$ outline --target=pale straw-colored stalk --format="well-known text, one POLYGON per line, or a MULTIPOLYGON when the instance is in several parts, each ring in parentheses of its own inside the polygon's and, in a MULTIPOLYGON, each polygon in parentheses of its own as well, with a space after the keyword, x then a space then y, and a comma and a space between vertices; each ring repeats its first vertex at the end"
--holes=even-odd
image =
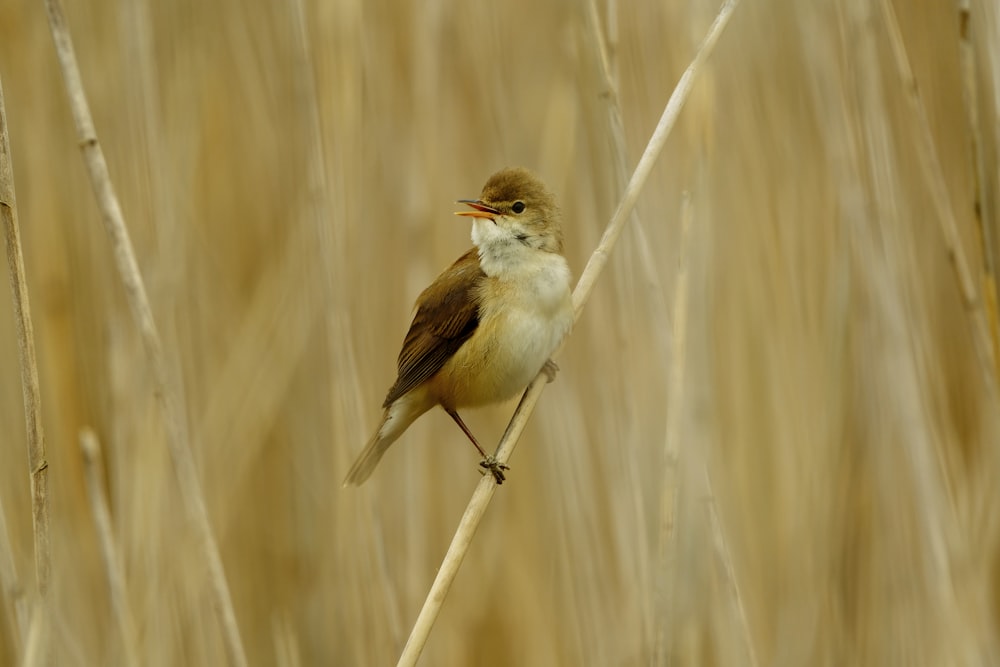
POLYGON ((958 0, 959 52, 962 77, 963 98, 968 128, 972 165, 975 175, 973 208, 979 232, 979 242, 983 265, 983 273, 981 281, 982 293, 992 344, 994 370, 1000 378, 1000 319, 998 311, 996 276, 995 245, 995 200, 990 194, 984 150, 984 141, 979 110, 980 98, 974 38, 975 33, 970 0, 958 0))
POLYGON ((36 579, 40 594, 44 597, 48 589, 51 567, 47 462, 41 415, 41 401, 30 305, 17 214, 9 136, 2 87, 0 83, 0 217, 3 225, 9 278, 12 292, 26 424, 28 462, 30 474, 34 536, 36 579))
POLYGON ((960 237, 955 213, 950 201, 943 167, 938 155, 926 108, 923 102, 891 0, 879 0, 898 74, 915 115, 917 149, 919 160, 931 197, 934 210, 944 238, 945 248, 954 273, 970 325, 972 335, 990 402, 995 406, 998 400, 997 383, 998 368, 988 322, 988 317, 960 237))
MULTIPOLYGON (((5 242, 9 281, 11 286, 26 428, 27 459, 30 485, 36 583, 41 602, 35 609, 40 626, 48 621, 46 602, 50 581, 51 565, 50 518, 48 491, 48 468, 41 414, 41 399, 34 340, 34 334, 17 213, 10 142, 2 85, 0 82, 0 214, 5 242)), ((23 636, 24 628, 23 592, 17 589, 16 578, 4 576, 5 589, 15 595, 13 602, 19 626, 23 636)), ((41 659, 44 663, 50 660, 46 643, 41 650, 46 653, 41 659)), ((4 537, 6 542, 6 526, 3 525, 4 537)), ((38 631, 44 634, 45 627, 38 631)))
MULTIPOLYGON (((597 247, 593 252, 573 293, 574 317, 578 319, 632 211, 693 86, 697 73, 710 54, 740 0, 727 0, 712 24, 701 46, 675 88, 627 186, 623 196, 597 247)), ((492 475, 484 475, 476 487, 397 664, 402 667, 416 664, 443 603, 482 518, 498 486, 492 475)), ((495 457, 502 464, 507 462, 545 386, 544 375, 540 374, 527 388, 496 450, 495 457)))
POLYGON ((189 445, 186 420, 182 412, 178 392, 169 370, 165 353, 122 211, 96 131, 86 96, 69 28, 59 0, 44 0, 49 22, 83 158, 111 245, 118 272, 124 286, 128 304, 138 329, 154 383, 154 393, 159 404, 167 434, 167 443, 185 507, 195 528, 201 552, 208 569, 212 602, 219 619, 230 663, 239 667, 245 666, 247 662, 220 554, 210 521, 196 466, 189 445))
POLYGON ((106 494, 106 487, 101 449, 96 434, 88 428, 81 431, 79 437, 84 463, 84 468, 88 497, 95 525, 109 589, 112 609, 120 632, 124 656, 124 663, 128 665, 140 665, 139 661, 134 622, 127 594, 124 571, 118 556, 118 548, 112 525, 112 521, 106 494))
POLYGON ((664 482, 661 489, 658 558, 661 570, 658 585, 656 628, 654 635, 654 664, 664 665, 669 664, 668 631, 671 627, 672 591, 671 581, 676 560, 676 528, 680 495, 680 478, 679 474, 682 400, 687 357, 686 342, 688 314, 688 263, 692 206, 689 193, 685 193, 682 203, 680 249, 674 295, 671 361, 667 397, 664 451, 664 482))

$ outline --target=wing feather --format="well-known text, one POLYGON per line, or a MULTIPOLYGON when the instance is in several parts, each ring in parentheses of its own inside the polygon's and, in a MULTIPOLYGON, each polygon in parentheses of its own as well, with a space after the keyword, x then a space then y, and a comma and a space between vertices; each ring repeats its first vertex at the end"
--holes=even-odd
POLYGON ((418 298, 419 307, 410 326, 398 358, 398 378, 386 396, 383 407, 387 407, 397 399, 435 375, 474 332, 479 325, 479 307, 476 287, 484 276, 476 250, 472 248, 434 281, 418 298), (443 282, 448 288, 442 289, 443 282))

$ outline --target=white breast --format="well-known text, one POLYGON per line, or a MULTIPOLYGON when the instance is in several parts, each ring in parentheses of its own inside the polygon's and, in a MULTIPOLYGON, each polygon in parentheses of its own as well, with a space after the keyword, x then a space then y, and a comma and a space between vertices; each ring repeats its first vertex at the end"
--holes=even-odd
POLYGON ((480 312, 480 328, 494 332, 489 361, 495 380, 487 392, 497 394, 491 401, 502 400, 511 397, 523 389, 540 370, 572 325, 572 307, 570 293, 570 273, 565 258, 556 254, 529 249, 514 268, 508 263, 508 271, 488 279, 480 312))

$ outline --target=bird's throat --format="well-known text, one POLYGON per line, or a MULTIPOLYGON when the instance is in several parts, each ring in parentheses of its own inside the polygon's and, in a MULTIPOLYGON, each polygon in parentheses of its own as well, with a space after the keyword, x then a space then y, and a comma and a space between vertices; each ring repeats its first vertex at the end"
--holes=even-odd
POLYGON ((551 253, 532 246, 529 242, 508 230, 502 228, 489 220, 475 220, 472 231, 472 240, 476 247, 483 271, 489 276, 502 278, 507 277, 514 277, 525 272, 534 273, 545 260, 545 256, 551 253))

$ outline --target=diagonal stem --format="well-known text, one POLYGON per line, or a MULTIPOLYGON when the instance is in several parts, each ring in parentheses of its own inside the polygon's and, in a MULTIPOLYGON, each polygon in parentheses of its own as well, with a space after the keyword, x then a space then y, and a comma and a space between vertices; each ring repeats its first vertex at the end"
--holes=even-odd
POLYGON ((938 155, 926 108, 923 102, 891 0, 881 0, 880 4, 899 77, 915 117, 916 125, 915 129, 918 157, 942 234, 948 259, 951 265, 969 322, 974 346, 979 359, 987 394, 994 403, 998 400, 998 362, 994 354, 994 343, 990 333, 989 317, 979 293, 970 263, 967 257, 959 234, 956 216, 950 201, 943 167, 938 155))
MULTIPOLYGON (((573 293, 574 321, 578 319, 609 256, 634 208, 635 204, 692 88, 697 73, 708 57, 740 0, 726 0, 711 26, 701 46, 675 88, 627 186, 624 195, 582 274, 573 293)), ((477 485, 396 666, 408 667, 416 664, 443 603, 482 518, 497 487, 497 481, 490 475, 485 475, 477 485)), ((546 384, 544 373, 540 373, 528 386, 500 442, 494 458, 501 465, 506 464, 546 384)))
POLYGON ((59 0, 44 0, 55 48, 63 75, 79 143, 91 183, 111 245, 130 309, 138 329, 154 384, 154 390, 166 427, 168 447, 185 507, 194 525, 202 554, 208 568, 212 601, 219 618, 230 663, 239 667, 245 666, 247 661, 216 539, 212 530, 204 497, 188 438, 186 421, 181 409, 178 391, 171 379, 162 343, 121 208, 96 131, 84 89, 67 21, 59 0))

